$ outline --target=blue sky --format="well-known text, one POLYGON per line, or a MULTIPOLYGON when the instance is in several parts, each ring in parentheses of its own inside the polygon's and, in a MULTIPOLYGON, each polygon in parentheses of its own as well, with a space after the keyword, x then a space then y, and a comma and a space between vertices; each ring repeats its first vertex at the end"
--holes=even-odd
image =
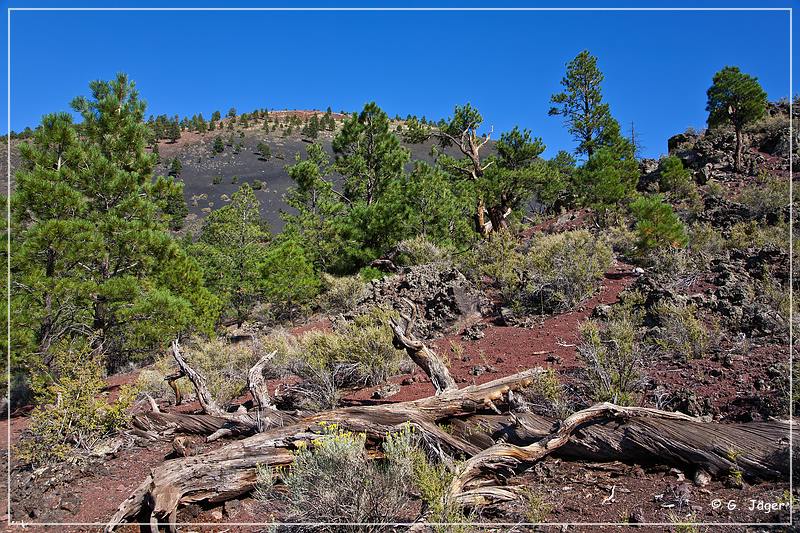
MULTIPOLYGON (((202 112, 208 118, 213 110, 268 108, 356 110, 373 99, 391 115, 419 114, 432 118, 446 117, 456 104, 471 102, 498 133, 519 125, 544 138, 548 156, 575 146, 559 117, 548 117, 549 97, 559 90, 566 63, 584 48, 595 54, 605 75, 604 94, 625 132, 633 121, 648 157, 666 152, 666 138, 687 128, 705 126, 705 93, 715 72, 726 65, 736 65, 759 79, 772 100, 789 95, 789 14, 785 12, 742 11, 550 12, 203 12, 15 11, 11 13, 11 128, 18 131, 37 124, 44 113, 68 109, 70 98, 85 93, 91 79, 107 79, 122 70, 134 79, 152 114, 187 115, 202 112)), ((733 0, 723 3, 706 2, 705 6, 793 6, 793 2, 746 3, 733 0)), ((47 6, 56 2, 12 2, 4 7, 47 6)), ((124 4, 82 2, 74 6, 119 6, 124 4)), ((202 0, 190 4, 175 2, 168 5, 221 5, 202 0)), ((6 111, 3 105, 0 121, 5 131, 6 111)), ((616 7, 636 4, 624 1, 608 4, 616 7)), ((697 5, 678 1, 667 5, 697 5)), ((459 1, 458 6, 481 5, 459 1)), ((349 1, 348 6, 368 5, 349 1)))

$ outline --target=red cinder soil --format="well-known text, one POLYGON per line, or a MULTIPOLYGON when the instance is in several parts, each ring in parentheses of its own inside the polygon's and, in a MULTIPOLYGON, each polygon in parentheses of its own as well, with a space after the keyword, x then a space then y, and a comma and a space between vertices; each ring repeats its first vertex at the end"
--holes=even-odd
MULTIPOLYGON (((575 344, 578 339, 578 325, 587 319, 596 306, 616 302, 618 294, 636 280, 629 264, 617 263, 606 275, 597 293, 574 311, 543 319, 531 328, 511 327, 495 325, 495 318, 485 318, 484 338, 476 340, 463 340, 460 331, 432 341, 431 346, 436 352, 450 361, 450 372, 460 385, 480 384, 533 367, 551 367, 561 373, 577 367, 575 344), (484 367, 482 374, 476 367, 484 367)), ((431 395, 433 390, 429 380, 418 368, 411 375, 394 377, 389 381, 401 384, 400 392, 384 400, 372 400, 373 393, 378 387, 363 389, 345 397, 346 401, 365 403, 397 402, 418 399, 431 395)))

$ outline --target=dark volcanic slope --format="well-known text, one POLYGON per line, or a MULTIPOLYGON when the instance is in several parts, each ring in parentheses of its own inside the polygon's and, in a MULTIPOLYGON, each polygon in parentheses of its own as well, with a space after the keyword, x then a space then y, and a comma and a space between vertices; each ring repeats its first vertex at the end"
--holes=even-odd
MULTIPOLYGON (((176 157, 181 161, 182 169, 179 179, 185 183, 184 193, 191 219, 199 219, 229 202, 231 197, 243 183, 252 183, 256 180, 263 182, 263 188, 255 193, 261 204, 261 213, 273 231, 279 231, 283 225, 280 215, 280 211, 288 209, 283 199, 285 193, 293 184, 284 167, 294 162, 296 153, 304 157, 310 141, 302 139, 297 126, 292 135, 284 138, 280 130, 268 134, 263 131, 260 123, 245 130, 220 130, 203 134, 184 132, 176 144, 161 140, 159 147, 161 162, 155 169, 155 175, 167 175, 171 159, 176 157), (257 145, 262 142, 269 145, 273 156, 265 161, 257 152, 257 145), (212 149, 216 136, 221 136, 226 143, 225 152, 216 155, 212 149), (234 154, 234 146, 240 143, 242 147, 238 154, 234 154), (233 132, 233 146, 227 146, 233 132), (218 184, 213 184, 215 176, 221 178, 218 184)), ((432 162, 431 151, 434 141, 416 145, 406 145, 411 152, 411 159, 432 162)), ((4 194, 6 187, 7 166, 6 143, 0 143, 0 194, 4 194)), ((331 144, 334 132, 320 132, 317 140, 332 157, 331 144)), ((19 140, 11 140, 11 163, 12 173, 19 165, 19 140)), ((454 156, 461 155, 452 147, 445 151, 454 156)), ((492 152, 493 142, 487 146, 486 155, 492 152)), ((337 122, 337 127, 341 127, 341 122, 337 122)))
MULTIPOLYGON (((279 213, 288 208, 283 200, 284 194, 293 184, 284 167, 294 162, 296 154, 300 154, 304 159, 309 142, 302 139, 295 127, 295 134, 284 138, 280 131, 267 134, 258 126, 244 131, 244 138, 235 131, 233 142, 243 144, 240 153, 234 155, 234 147, 227 145, 223 154, 214 154, 212 147, 218 132, 210 132, 202 136, 194 133, 184 133, 179 141, 173 145, 163 140, 159 147, 162 163, 156 168, 156 174, 167 174, 170 161, 177 156, 183 166, 180 178, 185 184, 184 194, 191 215, 202 218, 209 212, 226 204, 242 183, 252 183, 256 180, 263 181, 264 187, 255 193, 261 204, 261 212, 273 231, 279 231, 283 224, 279 213), (261 159, 256 147, 261 141, 270 146, 273 157, 267 160, 261 159), (215 175, 222 178, 219 184, 213 184, 215 175)), ((423 144, 406 146, 411 150, 411 160, 425 160, 432 163, 431 150, 434 143, 430 141, 423 144)), ((321 132, 317 140, 330 155, 333 132, 321 132)), ((227 129, 222 135, 223 140, 229 140, 230 133, 227 129)))

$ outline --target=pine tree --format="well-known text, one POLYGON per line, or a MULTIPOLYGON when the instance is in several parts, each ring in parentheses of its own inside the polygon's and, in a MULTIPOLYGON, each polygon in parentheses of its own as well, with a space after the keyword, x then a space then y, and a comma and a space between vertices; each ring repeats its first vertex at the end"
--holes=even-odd
POLYGON ((604 76, 597 66, 597 58, 585 50, 568 63, 566 76, 560 81, 565 91, 551 96, 551 102, 556 105, 550 109, 549 114, 563 116, 569 131, 578 143, 576 153, 591 157, 604 143, 604 133, 612 119, 608 104, 603 103, 601 86, 604 76))
POLYGON ((260 154, 262 159, 266 160, 271 158, 271 150, 269 146, 265 143, 262 142, 257 145, 257 149, 260 154))
POLYGON ((672 206, 664 201, 660 195, 642 196, 631 204, 631 210, 636 221, 635 229, 638 236, 637 248, 640 254, 644 254, 654 249, 668 247, 678 248, 686 245, 688 240, 684 226, 673 210, 672 206))
POLYGON ((319 120, 315 114, 309 120, 304 127, 302 131, 302 135, 311 139, 317 139, 319 128, 320 130, 319 120))
POLYGON ((219 135, 214 139, 213 150, 216 153, 220 153, 224 152, 224 143, 219 135))
POLYGON ((731 124, 734 128, 736 136, 735 161, 734 168, 737 172, 741 170, 742 133, 744 126, 763 117, 766 111, 767 95, 755 77, 742 73, 738 67, 731 67, 727 66, 714 75, 712 86, 707 91, 708 126, 713 128, 725 124, 731 124))
POLYGON ((360 114, 354 114, 345 121, 342 129, 333 141, 332 146, 336 158, 335 163, 336 170, 341 173, 345 180, 345 195, 351 202, 362 201, 369 205, 377 201, 390 180, 398 178, 403 172, 403 168, 410 158, 409 151, 401 145, 399 139, 390 131, 388 116, 373 102, 366 105, 360 114))
POLYGON ((152 177, 156 158, 145 150, 148 133, 143 120, 145 107, 127 76, 120 74, 113 80, 91 82, 91 98, 79 97, 71 105, 82 117, 80 137, 69 114, 46 115, 31 142, 20 145, 22 164, 16 175, 16 189, 12 199, 15 285, 26 288, 13 294, 14 350, 24 360, 39 356, 47 364, 51 347, 61 339, 90 336, 94 348, 109 355, 112 368, 134 356, 147 354, 180 334, 197 328, 210 332, 217 317, 216 299, 203 287, 202 275, 195 262, 186 256, 167 233, 170 205, 183 196, 182 186, 169 179, 152 177))
POLYGON ((211 121, 218 122, 221 120, 221 115, 220 111, 217 110, 212 113, 211 121))
POLYGON ((180 160, 176 156, 171 162, 169 171, 169 175, 175 177, 179 177, 182 170, 182 165, 180 160))
POLYGON ((248 319, 253 308, 259 300, 262 293, 262 278, 260 269, 266 252, 266 243, 269 237, 260 217, 260 204, 249 184, 243 184, 239 190, 233 194, 230 203, 210 214, 205 220, 198 244, 190 247, 189 252, 202 266, 208 285, 223 301, 226 315, 236 319, 239 324, 248 319))
POLYGON ((167 131, 167 138, 171 141, 169 142, 175 143, 181 136, 181 128, 176 116, 175 120, 169 123, 167 131))

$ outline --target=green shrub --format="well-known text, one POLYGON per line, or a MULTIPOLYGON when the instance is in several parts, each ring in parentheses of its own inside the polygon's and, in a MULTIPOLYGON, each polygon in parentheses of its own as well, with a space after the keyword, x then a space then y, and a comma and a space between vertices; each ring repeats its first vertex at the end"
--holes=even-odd
POLYGON ((688 236, 688 249, 694 256, 699 256, 704 263, 709 259, 720 255, 725 251, 726 243, 724 236, 710 224, 706 222, 693 224, 689 229, 688 236))
POLYGON ((252 184, 252 189, 255 190, 261 190, 263 187, 263 182, 260 180, 254 180, 252 184))
POLYGON ((367 294, 367 285, 363 279, 359 276, 335 277, 327 274, 323 274, 322 279, 323 291, 320 295, 318 300, 320 308, 325 312, 329 314, 346 313, 353 310, 356 306, 367 294))
POLYGON ((21 462, 37 465, 63 461, 83 453, 92 452, 105 439, 113 435, 127 424, 128 416, 127 411, 136 395, 136 388, 123 386, 116 401, 109 403, 101 396, 105 385, 102 359, 93 354, 86 341, 71 345, 63 344, 54 347, 51 366, 34 377, 32 387, 37 405, 30 418, 29 426, 22 436, 17 451, 17 456, 21 462))
POLYGON ((637 249, 640 255, 644 255, 655 249, 668 247, 680 248, 686 245, 687 241, 686 231, 683 224, 674 212, 671 205, 663 201, 660 195, 638 197, 631 205, 631 210, 636 221, 635 230, 638 236, 637 249))
POLYGON ((578 230, 551 235, 538 236, 531 241, 529 249, 523 260, 519 289, 513 298, 517 305, 528 311, 543 313, 554 313, 566 311, 587 298, 594 292, 599 281, 612 264, 613 256, 611 248, 602 240, 585 230, 578 230))
POLYGON ((363 526, 341 525, 325 525, 320 530, 337 532, 360 531, 371 532, 394 531, 393 522, 407 522, 414 518, 409 512, 413 479, 413 467, 417 452, 412 441, 411 430, 407 427, 396 435, 388 436, 383 446, 386 461, 379 462, 368 458, 365 448, 366 434, 355 434, 332 424, 323 426, 323 434, 308 445, 300 446, 290 467, 277 472, 265 467, 259 467, 257 477, 257 495, 259 499, 269 501, 281 496, 273 489, 275 476, 281 477, 286 486, 286 494, 291 520, 300 522, 349 523, 370 523, 363 526))
POLYGON ((707 329, 698 317, 698 311, 694 305, 678 303, 661 303, 654 309, 659 325, 657 332, 653 339, 654 345, 664 353, 670 355, 678 355, 685 359, 691 359, 702 358, 710 346, 711 338, 707 329))
POLYGON ((386 274, 382 270, 369 266, 360 269, 358 274, 364 281, 368 281, 377 280, 384 278, 386 274))
POLYGON ((222 137, 217 136, 214 141, 213 146, 213 152, 218 153, 220 153, 224 152, 224 143, 221 138, 222 137))
POLYGON ((481 285, 487 277, 503 294, 507 300, 513 297, 520 284, 520 272, 522 268, 524 257, 520 250, 521 244, 511 231, 502 231, 490 235, 490 237, 479 242, 467 253, 462 256, 459 267, 469 278, 481 285))
POLYGON ((788 252, 789 232, 789 226, 787 222, 782 222, 775 225, 765 225, 754 220, 739 222, 731 226, 727 243, 728 249, 747 249, 753 247, 757 248, 774 247, 788 252))
POLYGON ((267 251, 260 266, 262 277, 262 290, 276 317, 292 316, 305 310, 318 294, 321 286, 321 281, 306 251, 300 243, 293 239, 289 239, 274 243, 267 251))
POLYGON ((737 195, 736 200, 747 207, 754 218, 762 219, 770 215, 777 215, 781 213, 783 209, 787 207, 789 203, 789 182, 788 178, 772 177, 762 173, 753 185, 747 186, 737 195))
POLYGON ((608 401, 620 405, 634 405, 637 394, 642 390, 644 383, 642 369, 644 364, 638 344, 636 328, 632 320, 626 317, 618 317, 603 324, 593 321, 588 321, 582 325, 580 332, 582 341, 578 348, 578 355, 583 362, 587 372, 589 391, 593 401, 608 401))
POLYGON ((218 185, 222 183, 222 176, 216 175, 212 178, 212 184, 214 185, 218 185))
POLYGON ((449 260, 449 254, 421 235, 401 241, 397 245, 397 252, 396 263, 403 266, 411 266, 449 260))
POLYGON ((401 363, 405 358, 405 353, 392 345, 393 335, 388 323, 393 312, 377 307, 364 314, 336 327, 333 332, 313 331, 306 333, 300 340, 294 359, 294 372, 305 381, 298 387, 305 396, 310 408, 318 409, 333 408, 338 404, 342 388, 361 386, 369 386, 384 382, 388 377, 397 373, 401 363))
POLYGON ((659 166, 660 168, 659 187, 661 191, 668 192, 672 192, 680 198, 687 198, 695 189, 695 185, 691 177, 691 172, 684 168, 682 161, 677 156, 669 156, 661 161, 659 166))

